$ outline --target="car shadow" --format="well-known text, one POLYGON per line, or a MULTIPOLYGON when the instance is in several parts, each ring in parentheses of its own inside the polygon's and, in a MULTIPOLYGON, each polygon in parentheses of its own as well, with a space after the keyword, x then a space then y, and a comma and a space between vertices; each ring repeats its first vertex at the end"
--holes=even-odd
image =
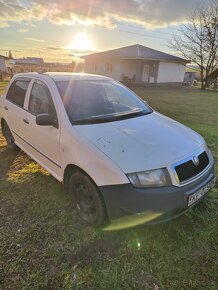
POLYGON ((6 178, 7 174, 11 167, 14 161, 17 157, 20 152, 17 151, 17 152, 9 150, 8 150, 5 145, 5 148, 3 147, 0 148, 0 180, 2 180, 6 178))

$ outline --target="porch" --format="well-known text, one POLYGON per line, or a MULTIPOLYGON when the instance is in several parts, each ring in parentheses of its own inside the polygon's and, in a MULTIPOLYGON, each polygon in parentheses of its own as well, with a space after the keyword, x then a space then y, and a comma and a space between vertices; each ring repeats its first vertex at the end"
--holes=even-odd
POLYGON ((121 81, 125 84, 153 84, 157 83, 158 69, 159 65, 159 61, 151 61, 135 59, 126 59, 120 61, 120 65, 121 81))

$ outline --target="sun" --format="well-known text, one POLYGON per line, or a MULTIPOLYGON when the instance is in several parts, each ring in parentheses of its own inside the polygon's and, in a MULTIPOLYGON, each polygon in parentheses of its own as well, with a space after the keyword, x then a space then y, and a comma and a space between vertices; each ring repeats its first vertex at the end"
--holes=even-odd
POLYGON ((79 50, 91 50, 92 48, 92 44, 90 38, 85 32, 83 32, 76 34, 76 35, 73 42, 70 46, 69 48, 79 50))

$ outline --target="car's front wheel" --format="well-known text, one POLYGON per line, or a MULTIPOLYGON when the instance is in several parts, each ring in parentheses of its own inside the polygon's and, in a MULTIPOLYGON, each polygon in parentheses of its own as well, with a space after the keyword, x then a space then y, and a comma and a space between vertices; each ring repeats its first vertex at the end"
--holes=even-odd
POLYGON ((69 193, 73 195, 73 199, 75 203, 80 216, 85 222, 92 226, 97 227, 101 226, 106 222, 107 218, 106 210, 103 199, 98 189, 92 180, 85 174, 81 172, 74 172, 69 179, 69 193))
POLYGON ((11 150, 18 151, 19 149, 19 148, 15 143, 15 141, 10 129, 7 123, 5 121, 3 125, 2 131, 7 143, 7 148, 11 150))

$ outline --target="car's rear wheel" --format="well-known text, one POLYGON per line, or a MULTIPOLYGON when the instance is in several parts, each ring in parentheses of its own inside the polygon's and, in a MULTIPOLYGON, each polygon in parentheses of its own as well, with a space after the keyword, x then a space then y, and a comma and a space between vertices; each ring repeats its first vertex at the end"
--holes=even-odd
POLYGON ((2 131, 7 143, 7 148, 11 150, 18 151, 19 149, 19 148, 15 143, 15 141, 10 129, 7 123, 5 121, 3 125, 2 131))
POLYGON ((75 202, 77 210, 81 218, 87 223, 92 226, 97 227, 101 226, 106 222, 107 218, 106 210, 103 199, 98 189, 92 180, 85 174, 81 172, 74 172, 69 179, 69 193, 72 194, 74 202, 75 202))

